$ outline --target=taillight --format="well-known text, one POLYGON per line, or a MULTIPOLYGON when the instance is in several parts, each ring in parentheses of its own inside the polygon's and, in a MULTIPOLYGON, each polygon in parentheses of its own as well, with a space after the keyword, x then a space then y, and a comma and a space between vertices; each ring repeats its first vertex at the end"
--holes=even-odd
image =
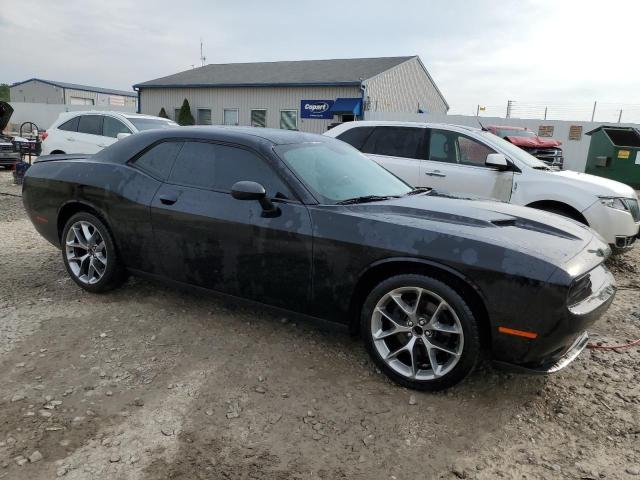
POLYGON ((44 132, 41 132, 40 137, 41 137, 41 141, 47 140, 45 139, 48 137, 48 133, 46 131, 42 131, 44 132))

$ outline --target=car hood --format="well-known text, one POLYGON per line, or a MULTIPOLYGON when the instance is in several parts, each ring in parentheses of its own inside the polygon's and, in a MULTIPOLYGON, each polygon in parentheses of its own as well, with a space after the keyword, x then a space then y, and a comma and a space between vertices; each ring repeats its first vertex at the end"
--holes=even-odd
POLYGON ((542 138, 537 136, 532 137, 508 136, 504 139, 506 139, 513 144, 519 147, 530 148, 546 148, 557 147, 562 144, 559 140, 542 138))
POLYGON ((0 100, 0 133, 5 130, 14 111, 12 107, 6 102, 0 100))
POLYGON ((553 171, 548 173, 563 177, 565 182, 570 182, 575 186, 587 190, 597 196, 605 196, 629 198, 636 198, 636 192, 629 186, 617 181, 589 174, 566 170, 561 171, 553 171))
POLYGON ((565 266, 591 244, 590 250, 594 257, 592 262, 593 266, 601 262, 603 257, 609 255, 609 248, 593 230, 575 221, 554 214, 516 205, 488 200, 458 198, 433 193, 425 195, 408 196, 387 201, 346 206, 350 214, 381 222, 450 235, 452 239, 452 249, 455 245, 455 237, 468 239, 528 254, 557 266, 565 266))

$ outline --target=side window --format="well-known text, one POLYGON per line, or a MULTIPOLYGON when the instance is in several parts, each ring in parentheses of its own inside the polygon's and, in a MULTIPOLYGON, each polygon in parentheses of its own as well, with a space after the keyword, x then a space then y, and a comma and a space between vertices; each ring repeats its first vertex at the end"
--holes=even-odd
POLYGON ((102 135, 109 137, 116 138, 119 133, 132 133, 129 128, 125 126, 122 122, 112 117, 108 116, 104 116, 103 127, 102 135))
POLYGON ((184 142, 163 142, 156 145, 136 159, 134 165, 138 168, 161 180, 167 180, 175 159, 184 142))
POLYGON ((75 132, 78 130, 78 125, 80 117, 76 116, 57 127, 58 130, 66 131, 75 132))
POLYGON ((446 131, 438 130, 431 130, 430 137, 429 160, 450 163, 457 163, 456 146, 456 135, 446 131))
POLYGON ((460 135, 458 138, 458 148, 459 162, 464 165, 479 166, 484 167, 487 155, 496 152, 482 143, 468 137, 460 135))
POLYGON ((259 157, 250 151, 240 148, 201 142, 186 142, 179 154, 169 180, 172 183, 228 192, 236 182, 245 180, 258 182, 264 186, 269 197, 294 198, 288 189, 274 171, 259 157))
POLYGON ((103 115, 82 115, 79 120, 78 128, 77 132, 82 133, 96 135, 102 135, 102 129, 103 115))
POLYGON ((373 127, 356 127, 348 130, 336 137, 340 140, 345 142, 351 145, 358 150, 362 150, 365 142, 373 130, 373 127))
POLYGON ((421 147, 425 133, 425 129, 421 128, 403 127, 376 127, 373 132, 364 144, 362 151, 366 153, 370 153, 380 155, 419 159, 417 158, 423 158, 421 147))
POLYGON ((441 130, 431 130, 430 139, 429 160, 473 166, 484 166, 488 154, 495 153, 492 149, 481 143, 467 136, 453 132, 441 130))

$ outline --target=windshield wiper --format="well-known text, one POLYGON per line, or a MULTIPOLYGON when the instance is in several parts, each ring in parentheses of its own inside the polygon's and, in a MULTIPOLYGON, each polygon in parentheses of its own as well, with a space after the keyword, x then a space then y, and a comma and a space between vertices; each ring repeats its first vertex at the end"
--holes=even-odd
POLYGON ((400 198, 397 196, 387 196, 369 195, 367 196, 363 196, 346 199, 335 204, 339 205, 343 205, 363 203, 379 201, 387 200, 393 198, 400 198))
POLYGON ((431 188, 423 187, 418 187, 416 188, 415 188, 406 194, 404 195, 408 196, 415 195, 428 192, 431 192, 432 190, 431 188))

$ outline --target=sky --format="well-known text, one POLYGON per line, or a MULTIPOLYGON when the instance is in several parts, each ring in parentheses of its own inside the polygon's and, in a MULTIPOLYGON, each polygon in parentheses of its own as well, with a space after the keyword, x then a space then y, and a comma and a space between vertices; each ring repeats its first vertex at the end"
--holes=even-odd
POLYGON ((637 31, 640 1, 509 0, 335 1, 236 0, 232 2, 183 0, 179 1, 149 0, 22 0, 0 10, 0 39, 5 46, 0 75, 0 83, 12 83, 34 77, 111 88, 130 90, 133 84, 182 71, 200 65, 200 37, 208 63, 214 63, 419 55, 451 107, 450 113, 475 114, 478 105, 484 106, 487 113, 505 114, 508 99, 516 102, 516 108, 525 113, 538 105, 559 105, 560 110, 569 108, 589 116, 595 100, 602 109, 616 110, 623 104, 626 112, 635 109, 640 116, 640 63, 635 54, 640 36, 637 31))

